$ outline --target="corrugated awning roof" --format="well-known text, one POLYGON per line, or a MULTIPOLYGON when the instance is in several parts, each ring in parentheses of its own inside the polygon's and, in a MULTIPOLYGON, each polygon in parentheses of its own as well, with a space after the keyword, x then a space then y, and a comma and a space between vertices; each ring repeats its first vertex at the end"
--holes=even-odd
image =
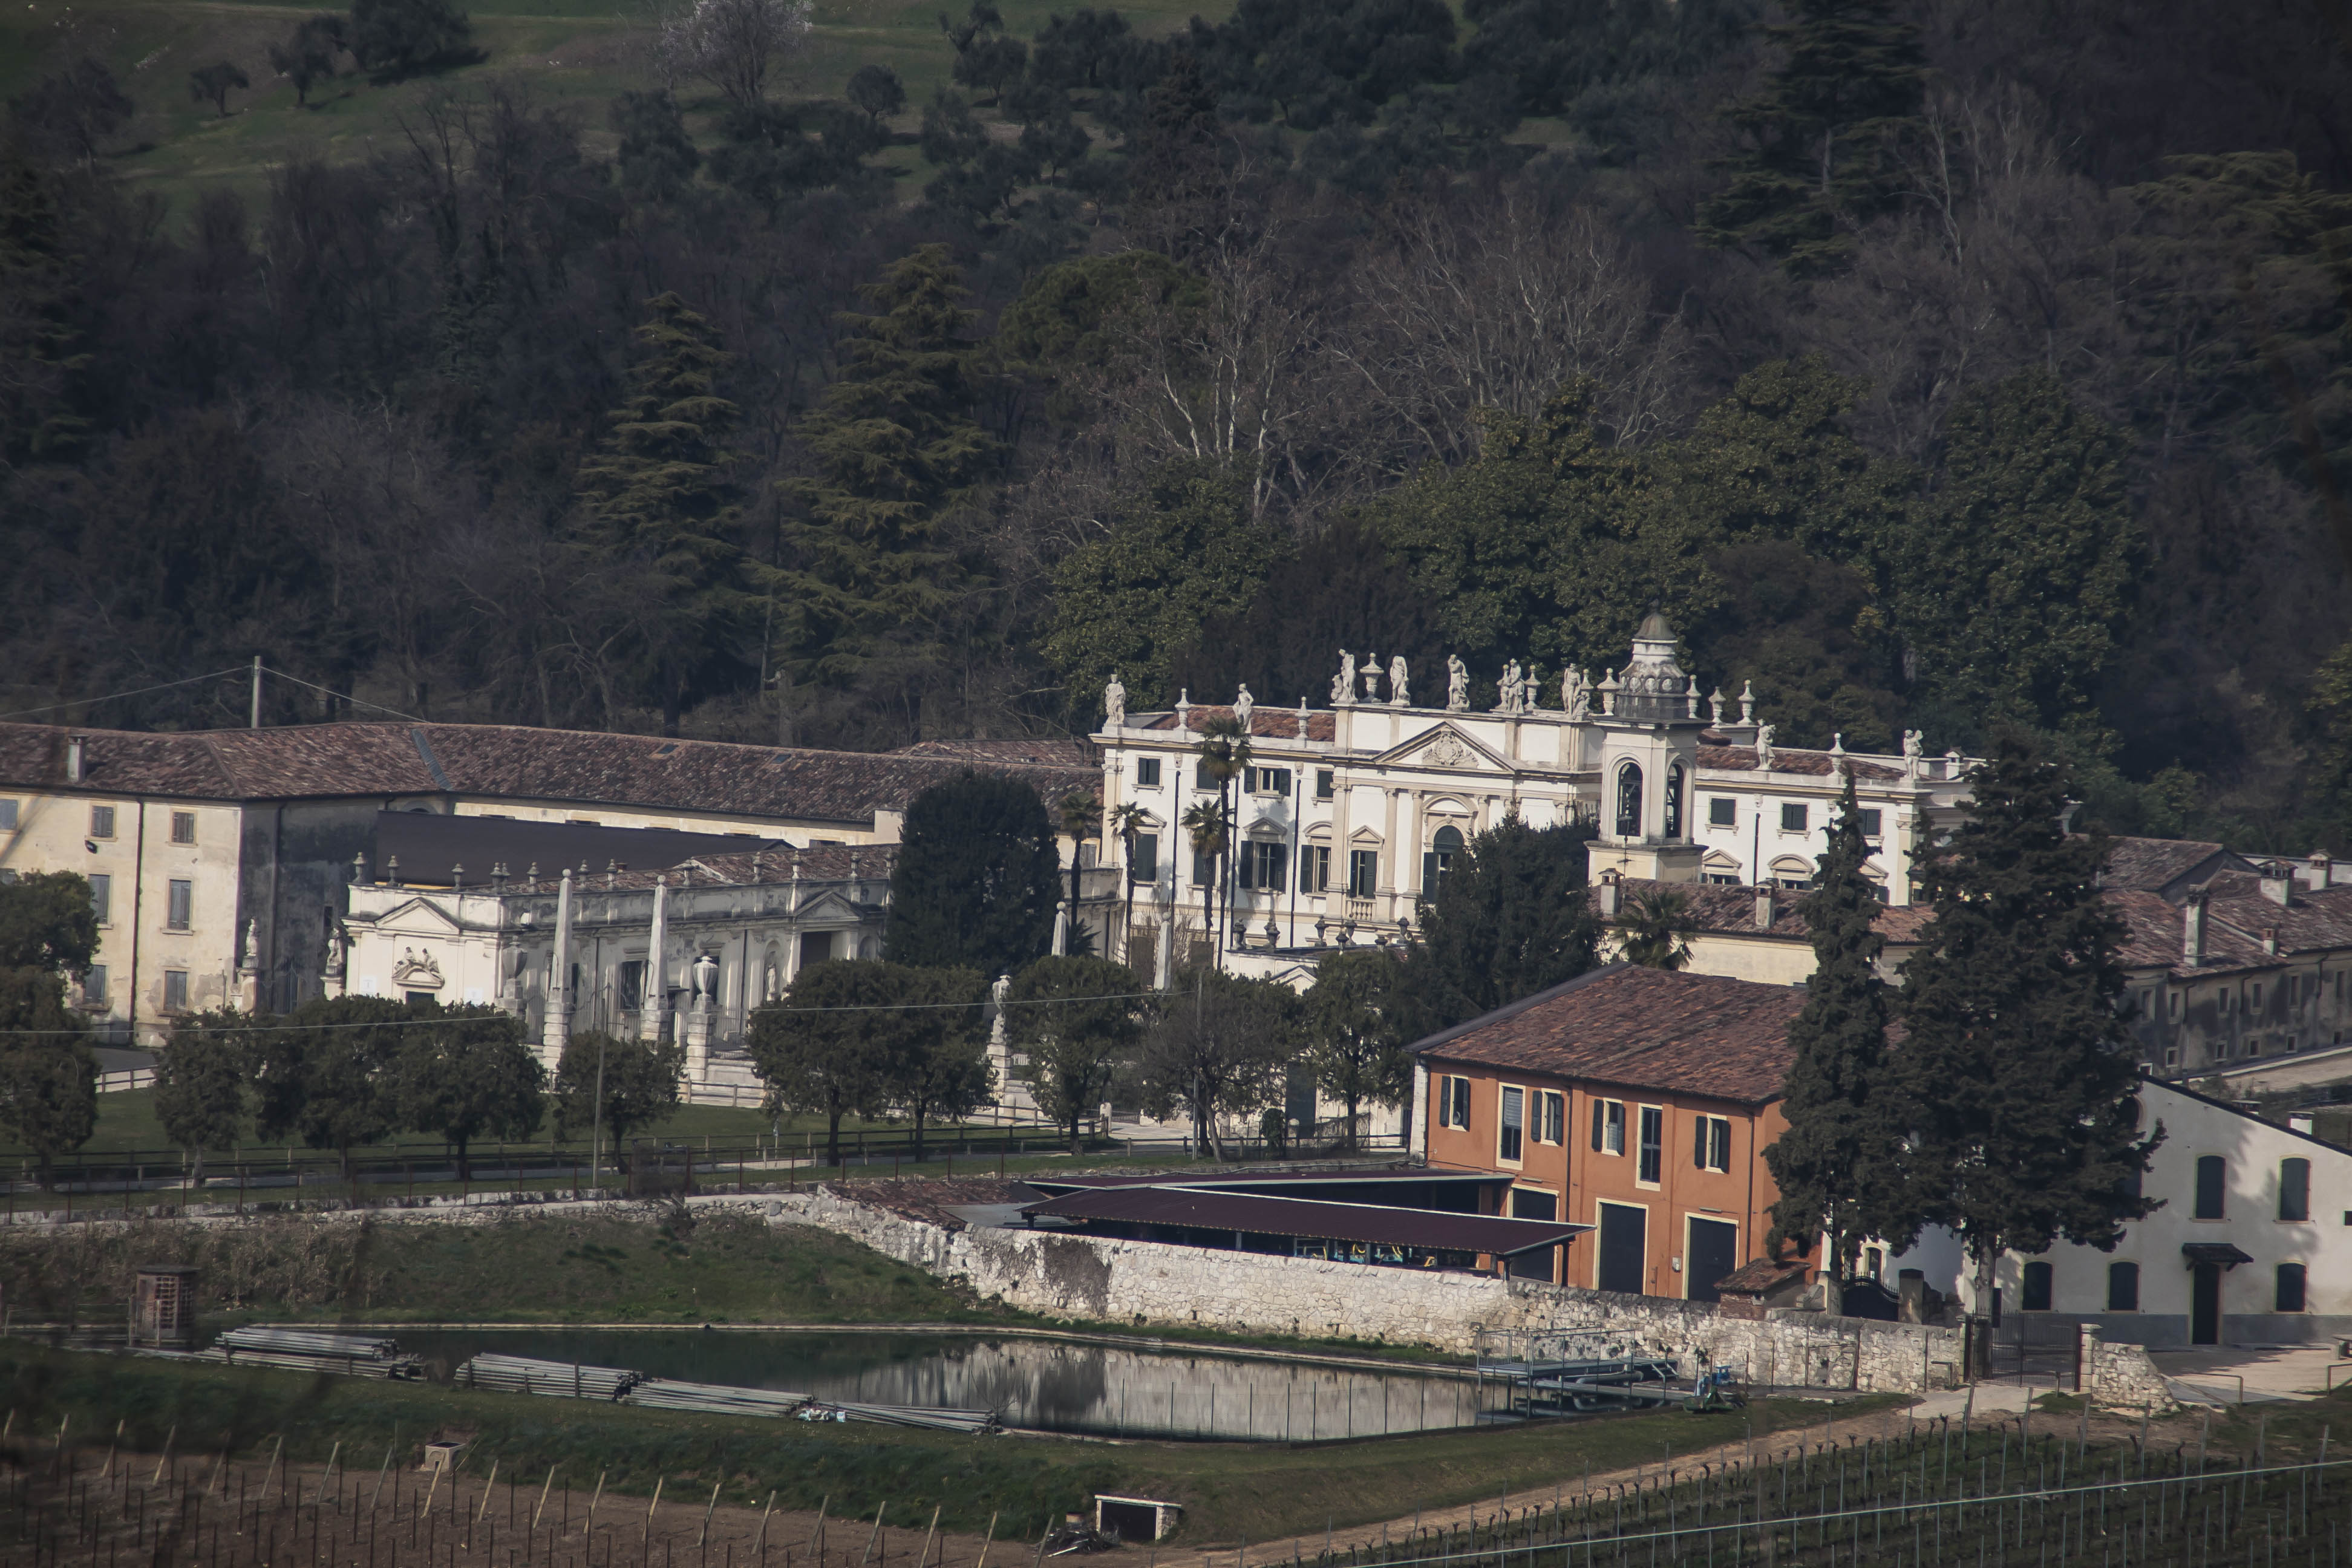
POLYGON ((1113 1175, 1024 1176, 1023 1184, 1048 1193, 1145 1186, 1181 1187, 1225 1191, 1275 1190, 1286 1185, 1363 1185, 1369 1188, 1402 1184, 1496 1184, 1513 1180, 1507 1173, 1440 1168, 1260 1172, 1216 1174, 1163 1173, 1113 1175))
POLYGON ((1507 1257, 1561 1244, 1593 1227, 1584 1225, 1208 1190, 1196 1186, 1131 1185, 1075 1193, 1024 1206, 1028 1216, 1168 1226, 1507 1257))

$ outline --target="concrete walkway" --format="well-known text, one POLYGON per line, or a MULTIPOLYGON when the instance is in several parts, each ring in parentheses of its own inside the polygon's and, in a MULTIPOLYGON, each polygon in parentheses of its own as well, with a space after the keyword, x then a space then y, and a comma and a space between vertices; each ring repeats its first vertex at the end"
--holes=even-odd
POLYGON ((2185 1403, 2217 1405, 2315 1399, 2352 1379, 2352 1361, 2340 1356, 2333 1342, 2319 1344, 2284 1346, 2231 1345, 2150 1352, 2151 1359, 2167 1378, 2175 1396, 2185 1403))

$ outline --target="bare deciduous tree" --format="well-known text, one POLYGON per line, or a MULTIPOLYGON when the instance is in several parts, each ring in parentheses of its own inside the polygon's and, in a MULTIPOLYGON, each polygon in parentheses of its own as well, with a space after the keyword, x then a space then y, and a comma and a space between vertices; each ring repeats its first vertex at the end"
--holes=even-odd
POLYGON ((754 109, 763 102, 767 79, 777 58, 796 54, 806 43, 813 26, 813 0, 695 0, 669 15, 661 22, 660 52, 663 67, 673 79, 692 78, 706 81, 740 108, 754 109))

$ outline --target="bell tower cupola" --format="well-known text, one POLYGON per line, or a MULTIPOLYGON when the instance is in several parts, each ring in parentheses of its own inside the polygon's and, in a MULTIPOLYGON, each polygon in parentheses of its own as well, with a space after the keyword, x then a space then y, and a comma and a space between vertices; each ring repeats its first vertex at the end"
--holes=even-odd
POLYGON ((1698 738, 1708 724, 1696 682, 1680 668, 1675 653, 1675 635, 1662 613, 1653 607, 1634 635, 1630 660, 1622 672, 1601 683, 1602 711, 1592 716, 1601 770, 1600 835, 1588 846, 1589 877, 1596 885, 1602 871, 1614 868, 1623 877, 1696 883, 1704 850, 1693 836, 1698 738))

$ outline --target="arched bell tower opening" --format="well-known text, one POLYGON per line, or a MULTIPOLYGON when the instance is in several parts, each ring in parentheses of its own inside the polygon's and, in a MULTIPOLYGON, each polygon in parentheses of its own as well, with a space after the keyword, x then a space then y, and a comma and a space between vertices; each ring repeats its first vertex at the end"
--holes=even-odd
POLYGON ((1610 797, 1602 806, 1600 836, 1588 847, 1589 874, 1595 882, 1603 869, 1617 869, 1622 876, 1667 881, 1697 882, 1704 851, 1692 838, 1691 784, 1696 776, 1698 738, 1710 721, 1702 715, 1697 684, 1678 666, 1675 634, 1663 615, 1654 609, 1637 630, 1626 667, 1599 683, 1603 710, 1594 717, 1610 797))

